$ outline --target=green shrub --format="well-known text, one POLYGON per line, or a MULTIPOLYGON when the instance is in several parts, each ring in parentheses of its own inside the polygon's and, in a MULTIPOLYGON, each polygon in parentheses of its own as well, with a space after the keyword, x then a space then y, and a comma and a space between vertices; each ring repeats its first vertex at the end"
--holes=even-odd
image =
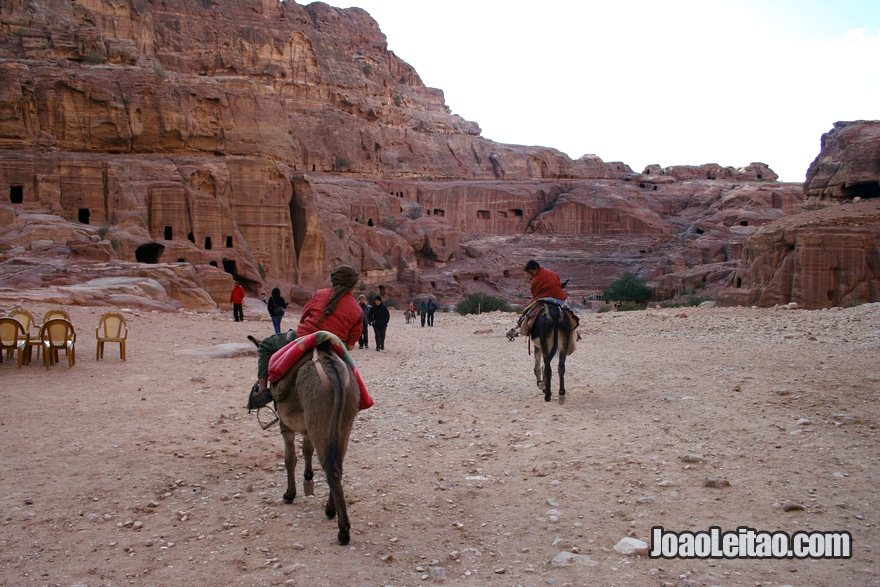
POLYGON ((691 295, 686 298, 681 298, 677 300, 669 300, 659 303, 660 307, 665 308, 690 307, 696 307, 706 301, 710 301, 710 298, 692 295, 691 295))
POLYGON ((603 291, 603 299, 609 301, 634 302, 645 302, 650 296, 650 290, 646 285, 645 279, 630 272, 624 272, 621 278, 612 283, 611 286, 603 291))
POLYGON ((474 314, 478 314, 483 312, 500 311, 508 312, 513 311, 506 301, 500 298, 488 295, 484 293, 475 293, 468 296, 456 305, 455 311, 461 315, 474 314))
POLYGON ((646 305, 642 303, 628 301, 626 302, 621 302, 618 307, 618 311, 640 311, 645 309, 646 305))
POLYGON ((408 210, 404 215, 414 220, 419 218, 423 215, 422 211, 421 206, 417 205, 408 210))

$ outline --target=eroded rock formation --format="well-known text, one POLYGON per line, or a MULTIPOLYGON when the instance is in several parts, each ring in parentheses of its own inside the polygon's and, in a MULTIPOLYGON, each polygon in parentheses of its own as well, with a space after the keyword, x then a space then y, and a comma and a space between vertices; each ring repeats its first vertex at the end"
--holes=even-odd
POLYGON ((136 0, 7 0, 0 5, 0 285, 13 294, 31 285, 70 285, 93 277, 68 270, 71 265, 92 265, 122 278, 143 271, 176 277, 158 280, 171 298, 188 308, 225 304, 234 277, 252 293, 279 284, 297 301, 324 283, 331 265, 351 262, 364 273, 364 287, 402 297, 432 292, 454 298, 482 287, 515 300, 523 295, 522 261, 534 256, 568 273, 577 292, 599 291, 626 269, 641 271, 672 294, 693 281, 693 264, 721 265, 703 275, 703 281, 719 281, 739 258, 746 237, 764 223, 798 210, 802 198, 800 185, 776 183, 776 175, 763 163, 737 169, 715 165, 647 169, 640 175, 624 164, 586 155, 574 161, 555 149, 497 144, 480 136, 479 126, 449 112, 442 91, 424 86, 415 70, 390 52, 377 23, 363 10, 272 0, 168 0, 160 5, 136 0))
POLYGON ((804 190, 808 197, 806 204, 810 211, 788 217, 764 226, 748 239, 741 264, 720 296, 719 301, 730 304, 755 304, 764 306, 794 302, 800 307, 812 309, 877 301, 880 297, 880 122, 876 121, 838 122, 832 131, 822 136, 822 150, 809 169, 804 190))

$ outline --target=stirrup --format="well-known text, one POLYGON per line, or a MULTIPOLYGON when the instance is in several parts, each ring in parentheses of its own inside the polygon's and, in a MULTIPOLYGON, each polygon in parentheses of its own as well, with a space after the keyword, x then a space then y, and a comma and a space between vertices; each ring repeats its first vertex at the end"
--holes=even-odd
POLYGON ((267 406, 262 407, 257 409, 257 419, 258 423, 263 430, 266 430, 273 426, 275 423, 279 422, 279 418, 276 412, 271 408, 267 406), (263 410, 267 410, 269 413, 268 418, 272 418, 269 422, 264 422, 261 416, 263 410))

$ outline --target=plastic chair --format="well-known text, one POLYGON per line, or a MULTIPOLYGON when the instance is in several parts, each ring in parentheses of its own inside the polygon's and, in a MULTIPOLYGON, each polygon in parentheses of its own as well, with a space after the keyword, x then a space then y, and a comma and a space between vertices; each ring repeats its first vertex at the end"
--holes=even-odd
POLYGON ((100 320, 99 325, 96 329, 97 346, 96 355, 96 360, 100 360, 104 355, 104 343, 120 343, 120 358, 124 361, 126 358, 126 342, 128 331, 126 321, 122 314, 115 312, 110 312, 103 315, 100 320), (101 330, 103 326, 104 333, 102 337, 101 330))
POLYGON ((44 315, 43 320, 44 325, 48 321, 52 319, 56 319, 60 318, 72 323, 72 321, 68 313, 62 309, 58 308, 47 311, 44 315))
POLYGON ((13 352, 18 351, 18 367, 21 368, 25 355, 25 350, 27 349, 28 335, 24 330, 20 322, 13 318, 5 317, 0 319, 0 362, 2 362, 2 351, 13 352))
MULTIPOLYGON (((26 310, 14 309, 7 316, 18 321, 22 326, 28 340, 27 344, 28 346, 25 350, 25 365, 30 361, 32 353, 31 354, 32 347, 36 345, 39 353, 39 342, 36 336, 31 339, 31 328, 37 326, 34 318, 32 314, 26 310)), ((7 349, 7 357, 11 359, 13 351, 7 349)))
POLYGON ((59 361, 59 351, 63 350, 66 354, 69 368, 75 365, 75 342, 76 336, 71 322, 63 319, 50 319, 41 326, 40 336, 43 346, 43 361, 44 365, 47 369, 53 364, 59 361))

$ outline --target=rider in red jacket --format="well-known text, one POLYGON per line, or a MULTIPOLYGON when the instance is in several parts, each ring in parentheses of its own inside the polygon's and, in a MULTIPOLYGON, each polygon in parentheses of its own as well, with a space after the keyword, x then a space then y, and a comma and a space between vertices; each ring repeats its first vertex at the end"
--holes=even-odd
POLYGON ((562 286, 559 276, 555 272, 540 267, 536 260, 530 260, 525 267, 525 271, 531 280, 531 288, 532 302, 538 299, 545 298, 554 298, 564 301, 567 299, 567 295, 562 286))

